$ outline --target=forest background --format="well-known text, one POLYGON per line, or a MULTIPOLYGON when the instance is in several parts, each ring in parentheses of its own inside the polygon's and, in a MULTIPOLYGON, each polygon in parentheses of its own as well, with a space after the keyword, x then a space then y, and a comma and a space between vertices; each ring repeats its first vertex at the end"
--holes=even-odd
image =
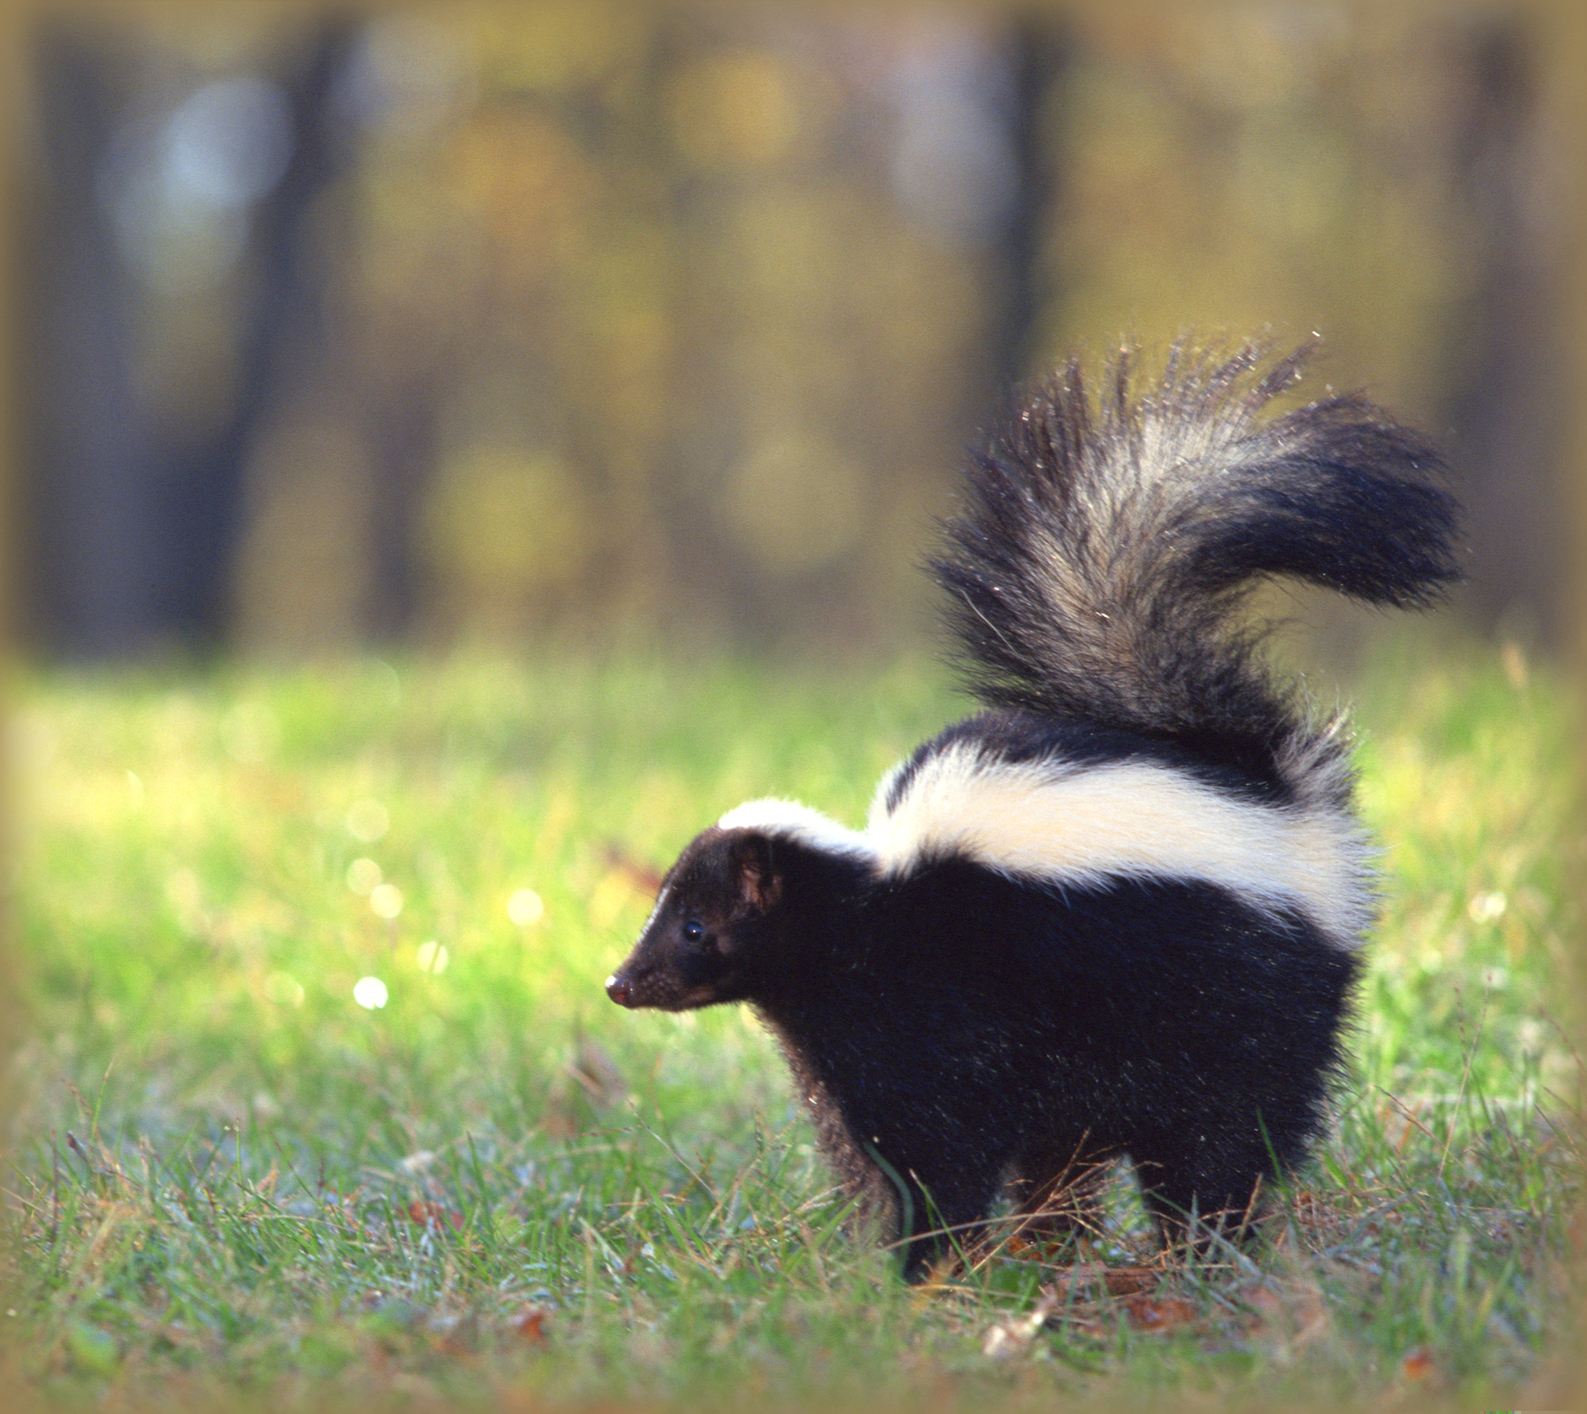
POLYGON ((1009 396, 1074 350, 1104 353, 1126 337, 1160 350, 1178 331, 1324 341, 1319 384, 1365 388, 1448 445, 1470 517, 1469 584, 1458 618, 1479 633, 1557 649, 1568 634, 1569 533, 1583 479, 1575 335, 1583 72, 1567 10, 1523 5, 741 6, 545 0, 523 6, 52 6, 11 20, 17 438, 12 488, 16 623, 28 652, 64 660, 324 655, 375 645, 427 648, 542 638, 871 651, 918 637, 927 600, 915 568, 964 452, 1009 396))

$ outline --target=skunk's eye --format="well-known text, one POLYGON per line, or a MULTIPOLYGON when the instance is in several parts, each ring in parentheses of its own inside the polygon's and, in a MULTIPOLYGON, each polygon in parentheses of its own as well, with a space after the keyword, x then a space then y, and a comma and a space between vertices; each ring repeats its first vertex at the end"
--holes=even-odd
POLYGON ((690 918, 684 921, 681 931, 683 939, 691 943, 698 943, 704 939, 706 932, 704 925, 698 919, 690 918))

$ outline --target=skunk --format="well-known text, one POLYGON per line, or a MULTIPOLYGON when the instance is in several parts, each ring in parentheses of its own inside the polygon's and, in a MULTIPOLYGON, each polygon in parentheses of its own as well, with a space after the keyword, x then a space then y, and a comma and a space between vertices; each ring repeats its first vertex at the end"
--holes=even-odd
POLYGON ((1259 658, 1264 630, 1238 621, 1246 592, 1265 575, 1292 575, 1377 604, 1423 606, 1454 578, 1455 509, 1435 447, 1353 393, 1274 415, 1265 406, 1297 379, 1310 348, 1273 361, 1256 345, 1218 356, 1181 341, 1144 390, 1135 350, 1121 350, 1096 397, 1074 359, 1005 424, 969 467, 965 502, 932 566, 980 711, 928 741, 881 780, 865 829, 856 833, 797 803, 763 799, 733 809, 691 842, 667 874, 636 947, 605 987, 615 1003, 674 1011, 748 1001, 779 1041, 829 1160, 903 1250, 906 1277, 924 1277, 954 1238, 981 1228, 1005 1183, 1022 1220, 1058 1234, 1088 1218, 1101 1166, 1127 1155, 1164 1244, 1247 1228, 1264 1184, 1299 1166, 1322 1127, 1375 899, 1371 851, 1353 811, 1349 739, 1341 720, 1316 721, 1259 658))

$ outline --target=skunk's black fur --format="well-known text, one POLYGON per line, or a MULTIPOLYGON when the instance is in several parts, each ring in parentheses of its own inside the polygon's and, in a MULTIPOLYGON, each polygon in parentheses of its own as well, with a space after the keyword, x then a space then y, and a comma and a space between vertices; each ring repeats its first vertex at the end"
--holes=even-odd
POLYGON ((1132 354, 1121 353, 1100 400, 1090 397, 1073 362, 993 439, 969 471, 968 500, 933 568, 984 710, 927 742, 883 780, 863 833, 785 801, 752 801, 696 837, 667 875, 649 924, 606 990, 621 1005, 676 1010, 747 1000, 779 1038, 829 1157, 905 1242, 907 1275, 922 1276, 945 1239, 980 1225, 1005 1182, 1028 1220, 1058 1229, 1074 1221, 1100 1164, 1129 1155, 1166 1240, 1185 1233, 1190 1216, 1241 1223, 1254 1211, 1260 1185, 1300 1163, 1320 1129, 1374 898, 1367 846, 1352 815, 1348 743, 1339 722, 1316 724, 1259 661, 1260 632, 1235 622, 1242 595, 1264 575, 1291 574, 1379 604, 1422 605, 1453 577, 1454 508, 1434 449, 1357 396, 1331 397, 1261 421, 1262 408, 1297 377, 1305 350, 1266 367, 1251 347, 1223 361, 1178 346, 1160 380, 1137 396, 1132 354))

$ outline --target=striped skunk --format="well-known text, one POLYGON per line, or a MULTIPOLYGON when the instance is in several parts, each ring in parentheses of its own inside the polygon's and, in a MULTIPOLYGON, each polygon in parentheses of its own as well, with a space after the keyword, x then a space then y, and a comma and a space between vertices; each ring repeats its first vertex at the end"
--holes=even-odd
POLYGON ((856 833, 797 803, 764 799, 735 808, 691 842, 669 872, 634 951, 605 985, 615 1003, 675 1011, 746 1000, 776 1035, 835 1169, 904 1249, 905 1276, 921 1279, 954 1235, 978 1229, 1005 1183, 1022 1220, 1056 1234, 1086 1219, 1102 1165, 1128 1155, 1164 1244, 1248 1224, 1263 1184, 1298 1166, 1321 1128, 1359 969, 1356 951, 1376 909, 1370 850, 1353 812, 1349 740, 1340 720, 1317 723, 1259 659, 1263 630, 1236 621, 1246 591, 1265 575, 1292 575, 1377 604, 1424 606, 1454 577, 1455 511, 1435 448, 1357 395, 1331 396, 1277 416, 1263 409, 1299 376, 1308 348, 1272 362, 1255 346, 1221 357, 1179 343, 1155 384, 1136 394, 1138 356, 1123 349, 1096 398, 1073 360, 994 436, 969 469, 966 502, 932 568, 982 710, 925 743, 881 780, 865 830, 856 833))

